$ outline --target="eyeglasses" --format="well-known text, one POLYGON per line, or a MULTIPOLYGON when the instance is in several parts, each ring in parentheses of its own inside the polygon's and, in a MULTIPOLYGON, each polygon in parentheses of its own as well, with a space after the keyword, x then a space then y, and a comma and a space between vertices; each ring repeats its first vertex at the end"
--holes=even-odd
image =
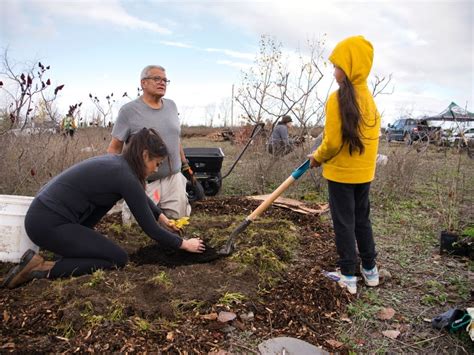
POLYGON ((155 82, 153 83, 165 83, 163 84, 168 85, 170 82, 171 81, 166 78, 163 78, 159 76, 155 76, 157 77, 146 77, 143 79, 151 80, 155 82))

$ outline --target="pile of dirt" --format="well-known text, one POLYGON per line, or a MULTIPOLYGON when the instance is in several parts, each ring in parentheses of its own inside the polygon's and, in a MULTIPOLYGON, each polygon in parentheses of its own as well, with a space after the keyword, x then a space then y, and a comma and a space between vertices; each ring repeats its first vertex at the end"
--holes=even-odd
POLYGON ((167 248, 154 244, 140 249, 131 255, 129 260, 137 265, 150 264, 156 264, 168 267, 173 267, 183 265, 189 265, 201 263, 208 263, 216 260, 222 257, 215 248, 206 245, 206 250, 202 253, 190 253, 182 250, 178 250, 167 248))
MULTIPOLYGON (((323 277, 320 270, 334 267, 336 258, 335 250, 328 226, 321 223, 317 217, 298 213, 284 208, 274 206, 238 237, 235 254, 226 258, 217 258, 216 250, 224 244, 230 232, 260 203, 242 198, 212 198, 195 204, 190 225, 186 232, 188 237, 199 236, 207 242, 209 252, 200 256, 186 254, 163 249, 143 234, 138 226, 126 227, 121 225, 119 215, 106 216, 97 229, 115 240, 130 254, 130 263, 121 270, 99 271, 91 275, 53 281, 38 280, 15 290, 0 289, 0 314, 3 318, 0 333, 0 350, 23 352, 143 351, 180 353, 184 351, 202 353, 222 349, 238 352, 255 350, 258 343, 270 337, 281 336, 297 337, 316 345, 330 348, 330 340, 336 338, 336 325, 344 312, 348 298, 336 285, 323 277)), ((3 277, 11 265, 0 263, 0 272, 3 277)))

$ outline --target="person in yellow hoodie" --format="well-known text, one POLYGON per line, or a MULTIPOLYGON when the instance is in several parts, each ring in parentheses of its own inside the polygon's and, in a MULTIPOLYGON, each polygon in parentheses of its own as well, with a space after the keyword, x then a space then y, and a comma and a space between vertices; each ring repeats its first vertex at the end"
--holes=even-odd
POLYGON ((357 246, 362 263, 361 273, 367 286, 375 286, 379 285, 379 276, 376 264, 376 253, 370 218, 369 190, 371 182, 374 178, 381 120, 373 98, 367 84, 367 79, 373 63, 373 45, 362 36, 348 37, 337 45, 329 58, 334 67, 334 76, 340 88, 331 94, 326 104, 326 119, 322 143, 310 156, 311 167, 322 166, 323 176, 328 182, 329 201, 336 239, 336 247, 339 257, 338 265, 341 271, 325 272, 326 276, 338 283, 352 294, 357 293, 357 279, 355 275, 357 263, 357 246))

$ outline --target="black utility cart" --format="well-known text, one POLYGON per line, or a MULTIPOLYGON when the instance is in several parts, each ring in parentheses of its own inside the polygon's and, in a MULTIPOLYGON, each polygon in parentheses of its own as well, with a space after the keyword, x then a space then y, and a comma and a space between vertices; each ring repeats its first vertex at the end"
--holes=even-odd
MULTIPOLYGON (((194 174, 199 183, 201 184, 204 191, 204 195, 209 196, 215 196, 220 190, 222 186, 222 180, 226 178, 232 171, 255 137, 263 130, 264 124, 259 122, 253 129, 248 141, 225 175, 222 175, 221 171, 224 154, 221 148, 211 147, 184 148, 184 153, 194 174)), ((199 196, 192 184, 188 181, 186 188, 190 202, 203 198, 203 196, 199 196)))
MULTIPOLYGON (((201 184, 204 190, 205 196, 215 196, 220 191, 222 184, 222 176, 221 171, 224 154, 221 148, 205 148, 200 147, 196 148, 184 148, 185 155, 189 162, 189 164, 194 173, 194 175, 201 184)), ((187 191, 190 198, 193 199, 193 190, 187 185, 187 191)))

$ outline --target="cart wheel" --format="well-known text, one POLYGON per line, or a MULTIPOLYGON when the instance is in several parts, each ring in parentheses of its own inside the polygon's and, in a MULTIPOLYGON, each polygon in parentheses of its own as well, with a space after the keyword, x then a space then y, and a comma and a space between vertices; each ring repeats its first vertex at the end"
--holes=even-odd
POLYGON ((222 185, 222 181, 221 174, 220 171, 216 177, 207 179, 203 181, 203 185, 205 194, 208 196, 215 196, 219 192, 222 185))
POLYGON ((203 187, 199 181, 198 181, 193 185, 189 180, 186 184, 186 190, 188 197, 189 202, 193 202, 197 201, 202 200, 205 198, 205 192, 203 187))

